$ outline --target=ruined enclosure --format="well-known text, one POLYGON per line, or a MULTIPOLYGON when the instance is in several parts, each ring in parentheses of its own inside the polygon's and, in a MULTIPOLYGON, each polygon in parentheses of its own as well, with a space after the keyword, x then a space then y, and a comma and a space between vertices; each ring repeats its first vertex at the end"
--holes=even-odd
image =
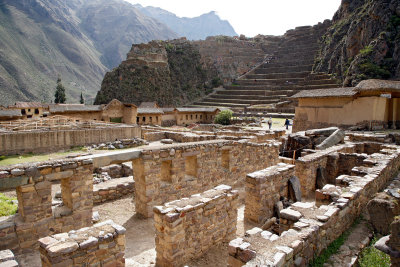
MULTIPOLYGON (((307 201, 296 202, 279 211, 279 218, 266 228, 261 224, 247 233, 246 237, 239 237, 229 243, 229 261, 232 266, 286 265, 291 266, 302 266, 308 263, 313 257, 317 255, 351 225, 354 220, 366 206, 371 196, 382 189, 389 180, 398 172, 400 165, 400 150, 398 146, 374 143, 348 143, 343 145, 335 146, 325 150, 312 153, 298 159, 295 163, 295 172, 300 179, 302 192, 306 197, 307 201), (327 167, 329 156, 335 157, 329 163, 332 170, 326 178, 333 184, 326 183, 321 189, 316 189, 316 180, 322 169, 327 167)), ((259 179, 265 181, 272 178, 276 170, 272 167, 256 173, 248 175, 253 179, 259 179)), ((273 209, 266 210, 258 209, 259 224, 270 218, 273 209)), ((277 196, 270 203, 270 207, 277 200, 277 196)), ((285 171, 284 164, 280 171, 285 171)), ((287 165, 285 169, 291 169, 287 165)), ((251 190, 245 192, 250 194, 251 190)), ((255 219, 249 216, 248 219, 255 219)))
MULTIPOLYGON (((132 213, 126 215, 129 219, 123 226, 127 227, 125 257, 137 259, 138 255, 153 255, 154 263, 160 266, 179 266, 218 253, 219 260, 212 263, 225 265, 227 260, 232 266, 270 264, 304 265, 349 227, 373 194, 379 191, 400 167, 400 150, 398 146, 371 141, 367 136, 365 142, 359 135, 357 142, 344 142, 322 150, 306 149, 298 159, 279 157, 279 134, 247 131, 241 140, 211 140, 199 142, 152 146, 81 157, 76 159, 2 168, 0 172, 2 189, 15 187, 19 202, 19 213, 0 223, 0 240, 3 248, 10 248, 17 253, 39 248, 38 239, 48 236, 57 239, 59 233, 65 233, 92 225, 93 205, 108 200, 108 196, 116 196, 119 190, 126 190, 124 186, 98 191, 93 184, 93 172, 107 172, 117 177, 133 170, 116 164, 132 162, 134 177, 124 178, 134 190, 134 202, 125 202, 132 206, 132 213), (55 180, 60 184, 62 201, 58 204, 51 203, 51 185, 55 180), (135 242, 146 242, 146 246, 140 249, 135 242)), ((67 247, 74 247, 74 252, 64 253, 62 257, 66 262, 74 261, 76 254, 90 252, 75 250, 74 240, 67 247)), ((113 251, 115 241, 110 240, 112 248, 106 249, 111 261, 121 258, 123 251, 113 251)), ((228 136, 240 138, 240 131, 215 132, 214 136, 228 136)), ((56 253, 44 257, 56 263, 56 253)), ((92 245, 105 248, 106 244, 99 240, 92 245)), ((50 253, 41 248, 42 253, 50 253)))

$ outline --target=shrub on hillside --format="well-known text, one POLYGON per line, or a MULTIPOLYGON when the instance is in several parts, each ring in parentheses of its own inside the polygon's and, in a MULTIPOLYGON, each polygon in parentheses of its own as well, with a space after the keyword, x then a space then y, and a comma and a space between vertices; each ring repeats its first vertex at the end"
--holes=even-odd
POLYGON ((231 110, 224 110, 217 114, 215 118, 215 123, 223 125, 228 125, 230 124, 233 113, 231 110))

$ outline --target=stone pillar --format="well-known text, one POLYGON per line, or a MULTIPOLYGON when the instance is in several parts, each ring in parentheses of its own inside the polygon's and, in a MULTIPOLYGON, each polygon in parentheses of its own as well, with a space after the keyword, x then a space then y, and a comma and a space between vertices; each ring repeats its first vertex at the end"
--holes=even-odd
POLYGON ((51 183, 47 181, 43 181, 35 184, 30 184, 19 186, 16 188, 19 210, 19 214, 21 215, 24 222, 34 222, 42 219, 51 217, 52 213, 51 204, 52 206, 51 197, 51 183))

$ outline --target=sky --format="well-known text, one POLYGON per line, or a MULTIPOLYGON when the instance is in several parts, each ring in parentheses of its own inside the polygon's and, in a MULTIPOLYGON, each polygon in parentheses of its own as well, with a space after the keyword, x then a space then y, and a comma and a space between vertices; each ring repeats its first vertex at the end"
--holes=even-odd
POLYGON ((125 0, 134 4, 138 3, 144 6, 153 6, 162 8, 175 14, 180 17, 195 17, 211 11, 216 11, 221 18, 229 21, 237 33, 252 37, 258 34, 271 35, 283 35, 287 30, 295 28, 296 26, 313 25, 326 19, 331 19, 340 5, 341 0, 240 0, 199 0, 195 1, 191 0, 125 0))

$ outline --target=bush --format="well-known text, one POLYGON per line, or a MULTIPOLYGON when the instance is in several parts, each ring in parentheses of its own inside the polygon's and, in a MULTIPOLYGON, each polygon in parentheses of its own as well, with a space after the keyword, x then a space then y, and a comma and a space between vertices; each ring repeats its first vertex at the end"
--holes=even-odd
POLYGON ((389 267, 390 265, 390 256, 379 250, 373 247, 375 246, 372 246, 376 243, 377 239, 375 236, 374 238, 369 246, 362 251, 361 256, 359 260, 359 266, 362 267, 389 267))
POLYGON ((224 110, 217 114, 215 118, 215 123, 223 125, 229 125, 231 121, 232 115, 233 117, 233 112, 230 110, 224 110))

